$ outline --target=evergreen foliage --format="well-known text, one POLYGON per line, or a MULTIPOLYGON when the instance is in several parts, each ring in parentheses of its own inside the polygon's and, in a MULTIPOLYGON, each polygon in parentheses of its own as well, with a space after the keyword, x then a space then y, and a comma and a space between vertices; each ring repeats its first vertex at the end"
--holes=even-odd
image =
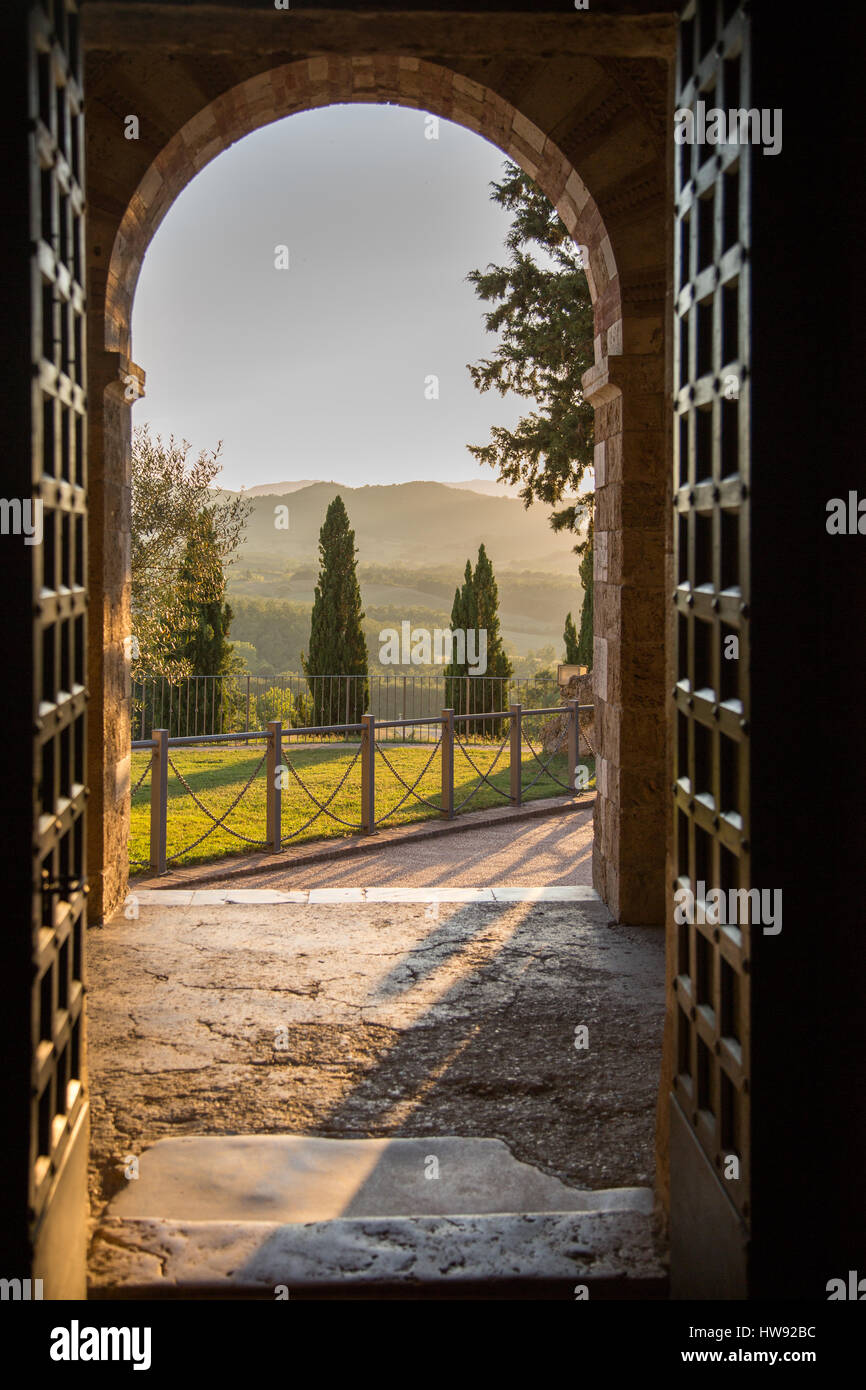
MULTIPOLYGON (((504 697, 505 684, 512 674, 512 666, 502 640, 498 610, 498 590, 492 565, 482 542, 474 571, 470 559, 466 563, 463 585, 456 590, 451 615, 451 632, 463 631, 466 635, 464 658, 461 662, 455 645, 451 648, 455 659, 445 668, 445 705, 459 713, 480 713, 498 708, 504 697), (470 654, 479 657, 484 649, 481 644, 482 632, 486 641, 486 666, 483 673, 472 674, 472 666, 479 663, 469 661, 470 654)), ((492 734, 500 721, 491 721, 490 727, 484 726, 484 732, 492 734)))
POLYGON ((328 723, 327 702, 322 688, 327 684, 314 678, 323 675, 348 675, 366 677, 351 682, 348 723, 359 722, 369 703, 368 660, 359 583, 357 578, 355 536, 342 498, 338 494, 328 506, 319 541, 320 570, 312 610, 308 655, 301 654, 303 667, 313 699, 315 726, 328 723))
POLYGON ((593 309, 581 253, 541 188, 518 166, 506 160, 502 181, 492 183, 492 200, 514 215, 506 241, 508 263, 471 272, 468 277, 480 299, 494 306, 485 315, 485 328, 501 337, 493 357, 468 366, 475 387, 483 393, 493 387, 504 397, 509 391, 533 401, 535 406, 512 430, 494 425, 488 445, 468 447, 479 463, 495 468, 501 481, 519 485, 525 506, 539 500, 555 508, 550 517, 553 530, 571 530, 580 538, 573 549, 583 558, 580 570, 584 591, 578 660, 592 668, 592 494, 577 492, 593 459, 593 413, 582 392, 582 375, 593 363, 593 309))
POLYGON ((593 543, 592 529, 590 529, 589 542, 581 560, 580 569, 580 577, 584 592, 580 633, 577 648, 576 661, 591 670, 593 665, 593 543))

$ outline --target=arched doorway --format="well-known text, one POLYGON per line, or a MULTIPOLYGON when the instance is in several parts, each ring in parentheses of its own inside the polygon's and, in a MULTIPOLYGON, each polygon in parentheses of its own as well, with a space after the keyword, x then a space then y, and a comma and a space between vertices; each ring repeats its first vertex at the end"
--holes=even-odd
MULTIPOLYGON (((589 159, 612 184, 613 216, 623 222, 622 251, 617 251, 598 202, 556 140, 497 91, 440 64, 411 56, 314 57, 270 68, 230 87, 180 125, 142 172, 138 141, 118 146, 129 196, 121 215, 103 213, 99 197, 89 230, 91 281, 96 287, 90 325, 92 398, 91 458, 123 527, 123 499, 128 477, 130 407, 143 376, 132 360, 130 321, 135 286, 149 241, 176 196, 204 165, 244 134, 294 112, 353 100, 420 107, 482 134, 536 180, 585 254, 595 320, 595 366, 585 375, 585 390, 596 411, 595 697, 598 713, 599 760, 593 875, 596 887, 618 921, 661 922, 664 896, 663 851, 658 835, 665 786, 663 608, 666 551, 664 385, 664 163, 651 122, 642 117, 628 91, 620 91, 616 124, 630 125, 643 175, 637 214, 624 192, 615 149, 600 153, 596 140, 587 140, 589 159), (646 269, 647 248, 656 246, 659 265, 646 269)), ((120 848, 126 839, 124 788, 128 783, 126 675, 121 645, 129 624, 123 564, 100 555, 91 563, 91 579, 112 614, 114 640, 91 650, 91 687, 102 692, 94 723, 92 781, 108 789, 89 854, 103 909, 111 911, 125 891, 120 848)))

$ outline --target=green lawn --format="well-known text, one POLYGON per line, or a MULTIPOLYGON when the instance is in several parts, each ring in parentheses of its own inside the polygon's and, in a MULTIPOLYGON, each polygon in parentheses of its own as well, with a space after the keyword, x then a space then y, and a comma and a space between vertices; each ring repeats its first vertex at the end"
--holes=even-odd
MULTIPOLYGON (((219 818, 257 768, 266 745, 257 745, 170 749, 171 760, 206 807, 219 818)), ((321 814, 307 825, 318 809, 290 774, 282 796, 282 829, 285 849, 306 841, 357 834, 360 811, 360 756, 327 808, 349 826, 321 814)), ((185 850, 170 862, 176 865, 202 862, 256 849, 219 827, 196 848, 186 849, 213 824, 194 803, 170 768, 168 779, 168 855, 185 850)), ((434 804, 430 808, 409 795, 378 753, 376 760, 376 818, 389 826, 437 817, 441 786, 440 750, 436 751, 416 791, 434 804)), ((321 803, 326 802, 350 764, 356 749, 340 744, 321 747, 290 746, 291 765, 321 803)), ((466 812, 509 803, 510 759, 507 745, 496 760, 496 749, 475 744, 469 754, 480 770, 488 774, 495 759, 491 780, 503 796, 484 783, 464 808, 466 812)), ((245 795, 226 821, 229 829, 258 842, 265 836, 265 766, 263 762, 245 795)), ((144 873, 149 852, 150 774, 132 796, 129 854, 132 873, 144 873)), ((560 794, 564 790, 552 778, 568 783, 565 755, 556 755, 549 764, 552 777, 542 771, 533 754, 525 749, 521 765, 525 801, 560 794)), ((385 744, 385 757, 411 787, 434 750, 410 745, 385 744)), ((480 781, 461 749, 454 747, 455 811, 480 781)), ((141 776, 151 754, 144 750, 132 753, 132 786, 141 776)), ((588 758, 590 785, 594 787, 594 759, 588 758)))

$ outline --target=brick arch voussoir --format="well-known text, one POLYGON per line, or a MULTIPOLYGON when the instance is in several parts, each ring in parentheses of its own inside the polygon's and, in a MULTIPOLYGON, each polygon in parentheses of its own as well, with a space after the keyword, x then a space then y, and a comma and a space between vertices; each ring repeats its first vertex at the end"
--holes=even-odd
POLYGON ((300 60, 265 71, 224 92, 179 129, 153 161, 133 193, 116 232, 107 276, 105 306, 105 349, 130 355, 132 306, 141 266, 150 241, 176 198, 206 165, 246 134, 286 116, 328 105, 364 102, 414 107, 469 128, 497 146, 539 184, 558 212, 574 241, 584 247, 587 276, 595 311, 595 360, 622 351, 622 307, 621 282, 611 242, 595 200, 571 162, 545 133, 496 92, 444 66, 411 57, 386 55, 362 58, 326 56, 300 60))

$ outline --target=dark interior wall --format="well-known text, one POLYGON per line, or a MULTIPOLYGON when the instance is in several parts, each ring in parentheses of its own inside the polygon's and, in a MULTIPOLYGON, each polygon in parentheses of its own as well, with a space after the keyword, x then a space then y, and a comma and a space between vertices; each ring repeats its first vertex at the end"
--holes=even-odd
MULTIPOLYGON (((758 1296, 824 1298, 826 1281, 855 1269, 866 1276, 862 1183, 864 1168, 864 909, 861 899, 863 847, 863 565, 866 537, 827 535, 826 500, 856 489, 866 498, 863 446, 862 323, 855 298, 862 272, 855 258, 862 207, 858 118, 846 58, 863 48, 858 16, 823 12, 818 36, 795 26, 779 5, 763 5, 753 16, 755 105, 783 109, 783 153, 759 158, 753 196, 753 377, 751 745, 751 819, 753 882, 784 891, 783 932, 777 937, 756 936, 753 964, 753 1199, 752 1292, 758 1296)), ((29 1122, 30 1008, 29 993, 33 810, 31 556, 18 537, 0 537, 7 646, 15 668, 0 686, 4 739, 0 837, 4 890, 2 1051, 5 1066, 4 1117, 8 1133, 26 1136, 29 1122)), ((23 4, 0 7, 5 91, 18 117, 5 123, 0 245, 6 270, 1 340, 4 424, 3 497, 31 495, 29 228, 23 4)), ((3 1271, 11 1277, 27 1257, 27 1143, 0 1145, 0 1174, 7 1206, 0 1228, 3 1271)))
MULTIPOLYGON (((26 1276, 29 1266, 27 1219, 30 1109, 30 928, 32 916, 33 761, 33 547, 25 547, 21 535, 0 535, 0 591, 3 595, 4 645, 10 659, 0 689, 0 714, 3 730, 3 784, 0 796, 0 871, 3 887, 3 924, 0 933, 0 969, 4 983, 4 1001, 0 1016, 0 1046, 4 1072, 3 1116, 5 1133, 0 1149, 0 1185, 6 1206, 0 1226, 0 1268, 7 1277, 26 1276)), ((0 7, 0 51, 4 56, 4 92, 8 102, 3 141, 3 178, 0 182, 0 253, 5 270, 0 338, 3 444, 0 492, 5 500, 32 496, 31 431, 30 219, 27 125, 27 22, 23 6, 0 7)))
POLYGON ((854 324, 862 265, 855 261, 863 199, 861 127, 853 102, 851 58, 862 49, 864 24, 851 12, 825 11, 815 32, 776 6, 755 5, 753 105, 783 110, 783 149, 777 157, 757 156, 753 190, 752 695, 751 739, 753 884, 783 890, 783 932, 753 941, 753 1223, 752 1288, 755 1296, 826 1298, 826 1282, 855 1268, 866 1275, 863 1192, 866 1073, 863 1020, 866 911, 863 900, 864 826, 864 567, 866 536, 827 534, 826 502, 856 489, 865 498, 863 354, 856 351, 854 324))

